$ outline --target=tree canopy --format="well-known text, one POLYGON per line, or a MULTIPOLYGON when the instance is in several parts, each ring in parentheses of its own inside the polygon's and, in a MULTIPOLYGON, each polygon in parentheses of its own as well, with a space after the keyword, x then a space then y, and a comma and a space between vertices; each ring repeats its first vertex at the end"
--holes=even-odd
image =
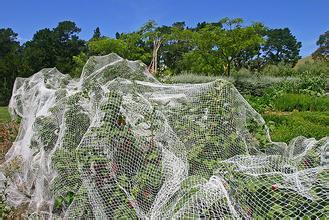
POLYGON ((56 67, 61 71, 65 73, 71 73, 74 65, 73 57, 79 54, 80 52, 85 50, 85 41, 79 39, 77 34, 82 30, 77 27, 75 23, 71 21, 64 21, 59 23, 57 27, 50 29, 46 28, 38 31, 36 33, 31 40, 26 42, 23 46, 23 61, 28 69, 26 70, 27 74, 30 74, 38 71, 42 68, 49 67, 56 67))
POLYGON ((18 34, 13 31, 12 29, 8 28, 2 28, 0 31, 0 74, 1 78, 0 85, 0 105, 4 105, 7 104, 11 95, 11 91, 13 86, 14 81, 19 72, 20 66, 20 45, 17 39, 18 34))
MULTIPOLYGON (((100 28, 96 27, 90 39, 86 41, 79 38, 80 29, 73 21, 63 21, 53 28, 46 28, 39 30, 34 34, 33 38, 22 45, 17 41, 17 34, 11 29, 0 29, 0 72, 3 79, 1 87, 1 103, 7 103, 10 95, 13 82, 17 76, 29 76, 43 68, 50 67, 55 67, 63 73, 68 73, 74 77, 78 77, 86 60, 92 55, 103 55, 114 52, 127 59, 140 60, 148 65, 151 73, 156 74, 169 70, 173 75, 186 71, 211 75, 230 75, 233 70, 237 71, 242 68, 253 70, 259 70, 270 64, 284 63, 293 66, 300 57, 299 52, 301 45, 288 28, 272 29, 261 23, 246 24, 241 18, 225 18, 214 22, 200 22, 194 27, 187 27, 184 21, 175 22, 171 25, 157 25, 155 21, 151 20, 135 31, 124 33, 117 32, 114 37, 102 35, 100 28)), ((318 41, 319 49, 314 53, 314 57, 328 57, 328 31, 318 41)))
POLYGON ((318 41, 317 40, 317 45, 319 46, 317 50, 312 54, 312 57, 317 60, 320 60, 328 62, 329 60, 329 31, 326 31, 324 34, 320 35, 318 41))
POLYGON ((277 64, 281 62, 286 64, 290 64, 291 66, 295 65, 300 58, 299 53, 300 49, 302 45, 301 42, 298 42, 295 36, 294 37, 288 27, 281 29, 269 29, 266 33, 266 40, 263 49, 264 57, 267 63, 273 64, 277 64))

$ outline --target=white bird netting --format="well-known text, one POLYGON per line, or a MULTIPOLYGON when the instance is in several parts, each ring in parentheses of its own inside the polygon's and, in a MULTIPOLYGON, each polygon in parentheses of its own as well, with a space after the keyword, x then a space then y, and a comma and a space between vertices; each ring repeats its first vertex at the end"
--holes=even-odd
POLYGON ((11 115, 21 117, 20 131, 11 149, 6 156, 6 162, 1 165, 0 180, 7 203, 15 207, 25 204, 28 208, 30 217, 58 218, 163 219, 238 218, 324 217, 329 216, 329 171, 329 137, 318 141, 301 137, 294 138, 289 145, 272 142, 263 118, 248 104, 231 83, 221 80, 203 84, 180 84, 174 85, 162 84, 146 71, 145 65, 140 62, 128 61, 114 54, 105 56, 91 57, 86 64, 79 80, 74 80, 54 69, 44 69, 28 78, 17 78, 10 103, 11 115))

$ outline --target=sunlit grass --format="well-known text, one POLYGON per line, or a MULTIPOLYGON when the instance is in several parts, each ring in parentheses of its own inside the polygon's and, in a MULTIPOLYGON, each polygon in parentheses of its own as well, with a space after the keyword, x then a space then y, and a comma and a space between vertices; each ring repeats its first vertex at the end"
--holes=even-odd
POLYGON ((304 136, 309 138, 313 137, 317 139, 321 139, 321 138, 329 135, 329 111, 323 112, 314 112, 307 111, 303 112, 281 112, 269 113, 262 115, 270 128, 270 134, 273 141, 279 141, 288 142, 294 138, 298 136, 304 136))
POLYGON ((0 123, 7 122, 11 120, 10 115, 8 111, 8 107, 0 107, 0 123))

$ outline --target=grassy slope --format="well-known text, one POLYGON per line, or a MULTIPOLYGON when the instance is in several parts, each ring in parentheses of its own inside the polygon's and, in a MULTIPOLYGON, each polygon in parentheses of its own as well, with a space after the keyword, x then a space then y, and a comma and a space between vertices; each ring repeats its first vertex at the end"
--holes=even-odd
POLYGON ((314 62, 314 60, 313 60, 311 55, 306 57, 305 57, 299 60, 298 61, 294 67, 296 69, 301 66, 307 62, 314 62))
POLYGON ((8 110, 8 108, 6 107, 0 107, 0 123, 7 122, 9 122, 11 120, 10 117, 8 110))

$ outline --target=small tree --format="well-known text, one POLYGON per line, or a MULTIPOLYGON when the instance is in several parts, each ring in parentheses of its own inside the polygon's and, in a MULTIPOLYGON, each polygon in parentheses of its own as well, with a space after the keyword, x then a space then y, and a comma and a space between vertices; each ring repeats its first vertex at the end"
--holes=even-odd
POLYGON ((264 45, 262 49, 263 56, 267 64, 275 64, 282 63, 294 66, 301 57, 299 54, 300 49, 302 45, 301 42, 298 42, 295 36, 294 37, 288 27, 283 29, 269 29, 266 33, 266 37, 265 35, 266 40, 264 45))
POLYGON ((329 62, 329 31, 326 31, 324 34, 320 35, 318 40, 317 43, 317 45, 320 47, 312 54, 312 58, 316 60, 325 61, 329 62))
POLYGON ((100 29, 98 26, 94 31, 93 35, 91 39, 91 40, 100 39, 102 37, 101 34, 100 29))
POLYGON ((156 74, 158 69, 158 53, 161 46, 167 39, 171 31, 171 28, 166 26, 159 27, 158 28, 156 22, 152 20, 148 22, 140 29, 141 34, 142 32, 142 37, 147 45, 151 45, 152 50, 151 55, 152 53, 152 58, 150 63, 148 67, 149 72, 153 74, 156 74))

